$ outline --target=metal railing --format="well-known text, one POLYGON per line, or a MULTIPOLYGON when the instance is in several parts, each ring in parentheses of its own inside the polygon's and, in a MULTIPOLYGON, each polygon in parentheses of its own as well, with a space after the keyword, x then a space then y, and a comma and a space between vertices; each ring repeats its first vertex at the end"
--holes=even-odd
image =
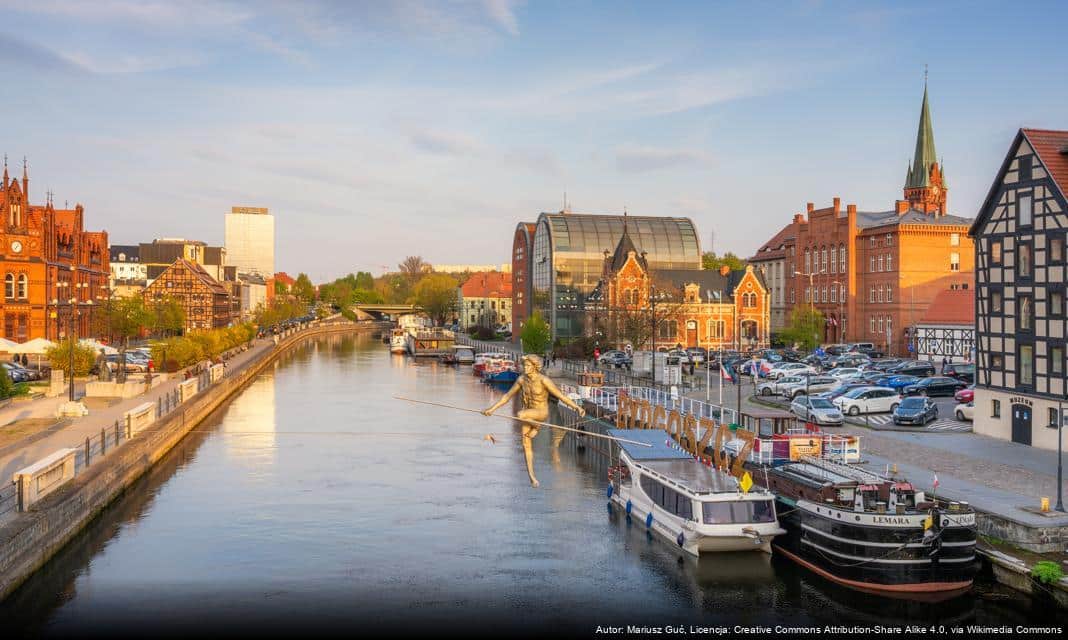
POLYGON ((457 334, 455 340, 456 344, 469 346, 480 352, 499 353, 505 355, 510 356, 513 361, 517 363, 522 354, 519 346, 513 343, 491 342, 472 339, 467 335, 457 334))
MULTIPOLYGON (((75 448, 75 478, 92 465, 117 450, 131 438, 131 427, 122 420, 115 420, 112 424, 101 428, 99 432, 73 443, 68 444, 66 448, 75 448)), ((19 509, 18 486, 14 481, 0 485, 0 519, 19 509)), ((182 405, 179 388, 166 392, 157 398, 154 414, 157 420, 173 412, 182 405)), ((210 369, 196 373, 198 394, 213 385, 210 379, 210 369)), ((287 330, 283 336, 288 337, 304 329, 352 323, 318 323, 287 330)), ((270 354, 273 350, 267 349, 252 358, 246 365, 251 365, 270 354)), ((230 360, 236 353, 227 353, 224 360, 230 360)), ((224 369, 223 378, 228 377, 229 369, 224 369)), ((155 433, 149 437, 159 437, 155 433)))

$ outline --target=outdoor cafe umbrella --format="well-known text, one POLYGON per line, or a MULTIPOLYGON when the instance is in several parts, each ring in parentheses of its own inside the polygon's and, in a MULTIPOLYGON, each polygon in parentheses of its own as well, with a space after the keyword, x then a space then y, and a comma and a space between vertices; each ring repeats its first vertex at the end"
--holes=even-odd
POLYGON ((39 337, 21 344, 17 344, 13 347, 8 349, 9 353, 18 354, 28 354, 37 356, 37 369, 40 370, 41 366, 41 356, 45 354, 47 350, 55 346, 55 343, 44 338, 39 337))

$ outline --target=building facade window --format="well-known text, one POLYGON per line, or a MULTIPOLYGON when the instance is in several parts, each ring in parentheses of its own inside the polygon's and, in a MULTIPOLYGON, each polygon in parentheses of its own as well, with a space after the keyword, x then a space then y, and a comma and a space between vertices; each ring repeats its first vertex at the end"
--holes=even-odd
POLYGON ((1000 418, 1000 400, 996 399, 991 399, 991 417, 996 418, 1000 418))
POLYGON ((1025 227, 1032 226, 1033 220, 1032 200, 1030 195, 1019 195, 1017 201, 1017 212, 1018 226, 1025 227))
POLYGON ((1019 348, 1019 383, 1028 386, 1032 385, 1034 381, 1033 356, 1033 351, 1034 347, 1031 345, 1021 345, 1019 348))
POLYGON ((837 286, 832 286, 830 292, 830 302, 834 303, 837 302, 837 286))
POLYGON ((1034 317, 1032 300, 1030 296, 1021 296, 1018 300, 1018 311, 1019 317, 1017 329, 1021 331, 1029 331, 1033 330, 1034 317))
POLYGON ((21 299, 28 299, 28 276, 25 274, 20 274, 18 277, 18 284, 17 297, 21 299))
POLYGON ((956 272, 960 271, 960 254, 956 252, 952 252, 950 255, 950 271, 956 272))
POLYGON ((990 246, 991 250, 990 252, 991 260, 992 264, 1002 264, 1002 244, 1000 240, 992 242, 990 246))
POLYGON ((886 270, 888 271, 892 271, 893 269, 892 262, 893 258, 893 254, 887 254, 886 257, 886 270))
POLYGON ((990 295, 991 309, 992 312, 1001 312, 1003 307, 1002 300, 1002 290, 996 289, 991 291, 990 295))
POLYGON ((870 239, 870 248, 875 248, 877 245, 877 239, 875 236, 871 236, 870 239))
POLYGON ((869 271, 873 273, 876 271, 876 259, 874 255, 870 256, 870 267, 869 271))
POLYGON ((10 273, 5 275, 5 298, 12 299, 15 297, 15 293, 14 276, 10 273))
POLYGON ((830 262, 829 266, 831 274, 836 272, 837 258, 837 248, 832 246, 830 249, 830 262))
POLYGON ((820 271, 825 273, 828 269, 827 263, 828 261, 828 251, 825 247, 821 249, 821 258, 820 271))
POLYGON ((1050 372, 1057 375, 1062 375, 1064 372, 1065 363, 1064 350, 1064 346, 1059 345, 1057 346, 1052 346, 1050 352, 1050 372))
POLYGON ((883 285, 877 285, 877 302, 882 303, 884 300, 884 289, 883 285))
POLYGON ((1060 317, 1064 316, 1065 310, 1064 304, 1065 300, 1065 294, 1063 289, 1053 289, 1050 291, 1049 306, 1049 315, 1055 317, 1060 317))
POLYGON ((809 249, 806 248, 804 256, 804 271, 806 274, 811 273, 811 258, 809 249))
POLYGON ((870 316, 870 333, 874 335, 875 333, 876 335, 876 320, 874 316, 870 316))
POLYGON ((875 300, 875 287, 871 285, 869 292, 869 302, 874 304, 875 300))
POLYGON ((885 246, 889 247, 893 245, 893 237, 892 233, 887 233, 885 236, 885 246))
POLYGON ((789 293, 790 293, 790 301, 791 305, 796 303, 795 298, 795 292, 792 288, 789 293))
POLYGON ((1059 233, 1052 236, 1051 235, 1049 247, 1049 262, 1054 263, 1063 263, 1065 254, 1065 237, 1063 233, 1059 233))
POLYGON ((1032 268, 1033 264, 1032 257, 1032 248, 1030 243, 1021 243, 1017 245, 1016 254, 1017 258, 1016 263, 1017 277, 1030 278, 1032 275, 1032 268))
POLYGON ((892 285, 887 285, 886 290, 886 302, 892 302, 892 285))
POLYGON ((884 328, 884 319, 881 315, 878 319, 878 332, 880 335, 883 334, 884 328))
POLYGON ((960 233, 951 233, 950 238, 950 246, 956 247, 960 245, 960 233))
POLYGON ((846 249, 844 245, 840 245, 839 250, 839 265, 840 263, 839 272, 842 273, 846 273, 846 249))
POLYGON ((887 336, 892 335, 892 317, 887 315, 886 320, 886 332, 887 336))
POLYGON ((991 357, 991 368, 995 370, 1003 370, 1004 366, 1004 362, 1002 354, 993 354, 991 357))

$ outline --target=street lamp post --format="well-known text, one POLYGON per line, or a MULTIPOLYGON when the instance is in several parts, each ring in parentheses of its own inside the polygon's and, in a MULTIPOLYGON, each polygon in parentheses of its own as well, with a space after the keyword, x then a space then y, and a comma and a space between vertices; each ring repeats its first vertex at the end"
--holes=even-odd
POLYGON ((1063 459, 1062 452, 1062 430, 1064 425, 1068 418, 1065 412, 1063 403, 1059 403, 1059 419, 1057 425, 1048 425, 1057 429, 1057 435, 1058 453, 1057 458, 1058 462, 1057 471, 1057 502, 1055 508, 1056 511, 1065 512, 1065 508, 1063 502, 1063 487, 1062 464, 1063 459))
POLYGON ((844 342, 844 323, 842 315, 842 311, 845 294, 842 283, 836 280, 831 283, 837 288, 838 306, 838 311, 839 311, 837 320, 838 324, 837 329, 837 342, 842 343, 844 342))

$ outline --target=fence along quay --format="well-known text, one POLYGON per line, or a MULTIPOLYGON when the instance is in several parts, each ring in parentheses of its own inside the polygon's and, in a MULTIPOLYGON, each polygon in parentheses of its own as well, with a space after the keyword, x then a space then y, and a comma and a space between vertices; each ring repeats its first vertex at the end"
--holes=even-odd
POLYGON ((378 325, 359 325, 348 322, 320 322, 301 329, 291 329, 279 335, 278 344, 264 348, 237 370, 231 367, 225 371, 209 369, 185 382, 185 390, 176 389, 164 395, 149 409, 142 405, 126 413, 123 420, 101 429, 100 433, 52 454, 15 474, 16 481, 0 486, 0 600, 6 597, 72 539, 117 496, 151 467, 213 411, 246 386, 268 365, 285 352, 309 339, 336 334, 380 330, 378 325))

